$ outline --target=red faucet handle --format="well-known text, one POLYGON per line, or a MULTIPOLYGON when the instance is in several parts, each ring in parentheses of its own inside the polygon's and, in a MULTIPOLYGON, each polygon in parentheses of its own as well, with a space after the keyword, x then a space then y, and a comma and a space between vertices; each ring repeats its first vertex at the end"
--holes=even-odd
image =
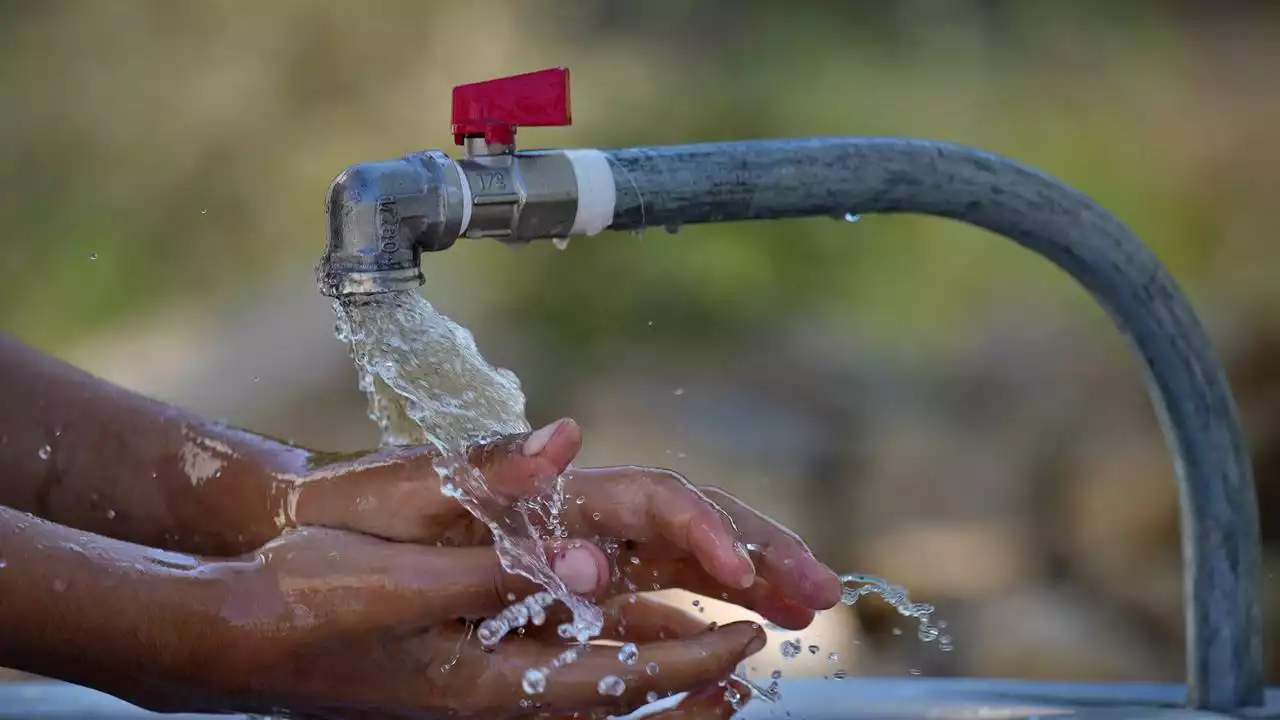
POLYGON ((520 126, 566 126, 571 124, 569 96, 569 72, 567 68, 554 68, 454 87, 452 98, 452 130, 457 144, 462 145, 465 138, 483 136, 489 144, 513 145, 516 129, 520 126))

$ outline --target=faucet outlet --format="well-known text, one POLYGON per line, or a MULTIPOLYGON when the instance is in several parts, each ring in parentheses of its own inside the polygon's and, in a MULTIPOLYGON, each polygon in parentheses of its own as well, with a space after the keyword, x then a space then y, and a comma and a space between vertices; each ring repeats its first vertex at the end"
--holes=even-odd
POLYGON ((331 296, 379 293, 416 288, 425 281, 420 269, 421 254, 450 248, 458 237, 489 238, 516 245, 539 239, 599 233, 613 221, 614 185, 608 159, 598 150, 516 151, 515 136, 519 126, 563 126, 571 123, 567 69, 558 68, 456 87, 453 92, 452 127, 456 143, 464 147, 464 158, 455 161, 439 150, 415 153, 398 160, 364 163, 348 167, 331 183, 328 201, 328 244, 316 274, 323 294, 331 296))

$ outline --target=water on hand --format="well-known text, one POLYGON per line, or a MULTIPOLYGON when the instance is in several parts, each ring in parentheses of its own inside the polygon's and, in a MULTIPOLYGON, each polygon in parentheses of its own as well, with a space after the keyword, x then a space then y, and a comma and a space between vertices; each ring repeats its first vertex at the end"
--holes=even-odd
POLYGON ((535 623, 550 599, 559 600, 573 612, 574 622, 561 630, 561 635, 584 642, 600 633, 604 621, 600 608, 570 591, 548 565, 543 548, 546 536, 563 534, 557 525, 563 495, 559 483, 549 496, 513 506, 498 499, 486 485, 482 473, 468 461, 467 447, 506 435, 529 432, 524 396, 518 378, 508 370, 493 367, 482 357, 470 332, 439 313, 422 297, 413 291, 336 299, 337 336, 348 343, 360 377, 360 387, 368 395, 370 417, 380 426, 382 445, 435 445, 442 453, 436 464, 444 490, 491 530, 495 547, 504 568, 540 584, 549 592, 531 597, 481 625, 477 635, 484 644, 492 644, 531 617, 535 623), (539 528, 538 515, 551 527, 539 528))
MULTIPOLYGON (((564 495, 558 482, 549 496, 513 506, 500 500, 489 490, 480 471, 470 464, 465 450, 471 445, 531 430, 525 416, 525 400, 518 378, 509 371, 489 365, 481 355, 471 333, 439 313, 416 292, 349 297, 335 301, 337 336, 348 343, 360 377, 360 386, 368 395, 370 417, 380 426, 383 445, 435 445, 442 453, 436 464, 445 491, 491 529, 495 546, 504 568, 542 585, 546 590, 512 604, 498 616, 482 623, 477 634, 484 644, 495 644, 508 632, 529 623, 541 624, 545 607, 558 600, 573 612, 574 622, 560 628, 560 636, 584 642, 598 635, 604 622, 600 608, 569 591, 548 565, 542 548, 545 538, 564 534, 557 524, 564 495)), ((905 616, 919 621, 918 637, 925 642, 938 640, 942 650, 950 650, 950 638, 939 631, 946 623, 932 621, 933 606, 909 600, 905 589, 868 574, 846 574, 842 603, 851 606, 863 595, 877 594, 905 616)), ((578 652, 571 648, 546 668, 533 668, 525 676, 525 691, 535 696, 544 690, 548 672, 575 660, 578 652)), ((601 694, 619 693, 617 677, 601 678, 601 694)), ((799 654, 799 640, 783 644, 783 656, 799 654)), ((776 681, 767 691, 751 684, 757 695, 776 698, 776 681)), ((839 662, 833 653, 829 662, 839 662)), ((841 669, 833 677, 844 677, 841 669)))

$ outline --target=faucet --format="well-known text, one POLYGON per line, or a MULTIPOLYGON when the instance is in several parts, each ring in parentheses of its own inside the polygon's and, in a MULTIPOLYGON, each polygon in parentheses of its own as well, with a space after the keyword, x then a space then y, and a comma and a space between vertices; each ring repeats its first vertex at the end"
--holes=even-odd
POLYGON ((1189 302, 1154 254, 1116 218, 1085 196, 1049 176, 999 156, 953 144, 908 139, 841 137, 743 141, 642 148, 519 151, 514 143, 519 126, 563 126, 571 124, 568 69, 556 68, 453 88, 452 134, 465 153, 456 161, 437 149, 414 153, 400 159, 352 165, 337 176, 328 192, 328 243, 316 274, 323 294, 340 297, 413 290, 423 283, 421 253, 449 249, 459 237, 492 238, 510 244, 656 226, 820 216, 842 217, 872 213, 923 213, 966 222, 1002 235, 1052 261, 1085 287, 1125 334, 1144 365, 1151 397, 1173 457, 1180 495, 1187 654, 1187 703, 1195 709, 1226 712, 1263 705, 1259 522, 1251 465, 1228 381, 1189 302))

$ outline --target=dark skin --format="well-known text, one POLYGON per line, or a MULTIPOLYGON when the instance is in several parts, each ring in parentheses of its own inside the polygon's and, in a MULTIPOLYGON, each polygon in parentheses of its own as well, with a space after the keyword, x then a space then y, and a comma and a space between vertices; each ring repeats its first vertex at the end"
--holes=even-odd
POLYGON ((763 646, 763 630, 749 622, 715 629, 679 610, 631 592, 655 583, 728 599, 788 628, 801 628, 839 600, 840 581, 790 532, 722 491, 695 487, 671 471, 633 467, 566 470, 581 446, 581 432, 571 420, 470 450, 471 461, 483 472, 497 510, 544 492, 563 471, 567 498, 561 518, 570 538, 547 545, 549 563, 571 590, 596 600, 607 613, 603 638, 637 643, 642 662, 624 666, 613 647, 591 646, 574 663, 550 672, 545 692, 530 697, 520 687, 526 669, 547 664, 568 646, 554 631, 568 611, 552 605, 546 625, 509 636, 488 653, 468 633, 466 619, 488 617, 541 588, 502 570, 486 527, 440 490, 433 447, 389 448, 349 457, 328 456, 219 424, 110 385, 0 334, 0 664, 98 688, 148 708, 170 711, 290 712, 313 717, 516 717, 628 711, 644 704, 646 693, 691 692, 670 717, 728 717, 722 684, 740 661, 763 646), (610 673, 622 677, 627 687, 620 697, 601 696, 595 682, 610 673), (622 540, 616 582, 597 537, 622 540), (642 668, 657 661, 663 671, 651 676, 642 668), (748 556, 746 542, 764 549, 748 556))

